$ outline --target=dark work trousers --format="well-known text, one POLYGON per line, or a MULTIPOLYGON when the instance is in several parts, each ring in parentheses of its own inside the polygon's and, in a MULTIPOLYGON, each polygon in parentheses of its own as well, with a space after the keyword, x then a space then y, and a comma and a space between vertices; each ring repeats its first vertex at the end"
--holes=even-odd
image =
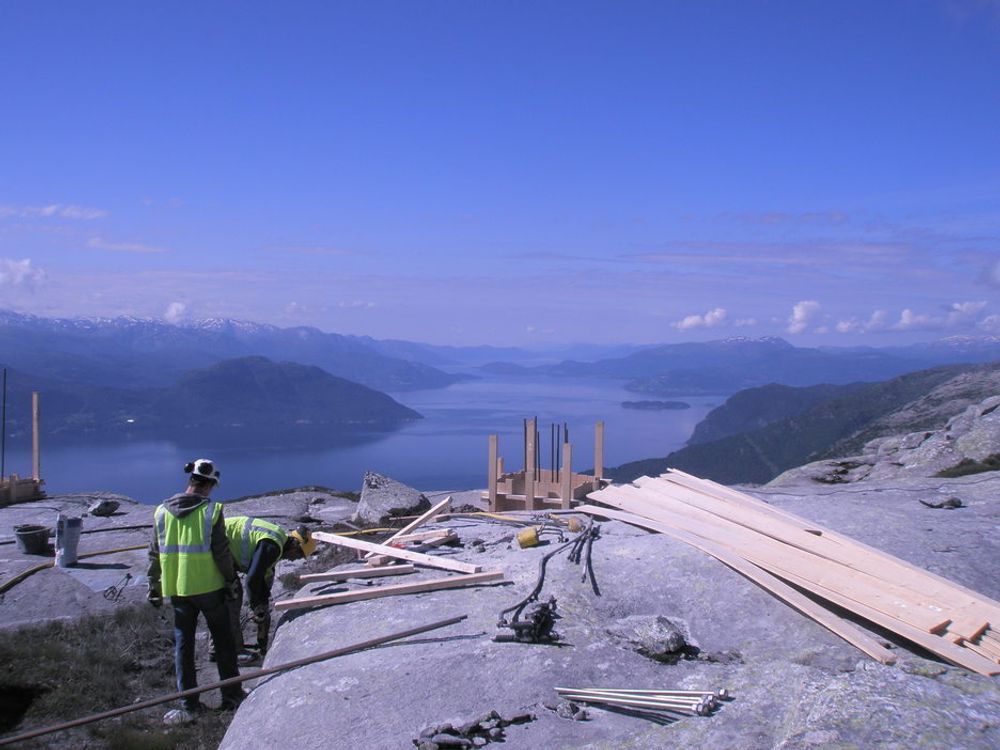
MULTIPOLYGON (((229 612, 223 590, 219 590, 193 596, 175 596, 170 599, 174 611, 175 665, 178 692, 197 687, 197 677, 195 663, 195 635, 199 613, 204 614, 215 647, 217 667, 220 681, 239 675, 232 631, 230 627, 229 612)), ((222 697, 238 700, 243 695, 239 684, 222 689, 222 697)), ((183 700, 186 708, 194 708, 199 704, 198 695, 183 700)))
POLYGON ((229 613, 230 626, 237 655, 244 650, 244 636, 241 621, 241 615, 244 596, 243 587, 241 584, 237 599, 226 600, 229 613))

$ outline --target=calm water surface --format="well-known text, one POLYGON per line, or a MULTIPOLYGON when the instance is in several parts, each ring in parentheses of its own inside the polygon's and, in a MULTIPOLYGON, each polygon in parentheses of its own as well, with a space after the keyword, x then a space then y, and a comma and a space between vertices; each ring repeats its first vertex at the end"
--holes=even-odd
MULTIPOLYGON (((600 381, 489 379, 459 383, 445 389, 392 394, 396 399, 426 417, 391 433, 359 437, 353 444, 334 447, 254 447, 209 442, 180 447, 169 441, 146 440, 104 444, 82 441, 76 444, 42 444, 42 473, 49 494, 106 490, 120 493, 151 504, 184 488, 183 463, 200 456, 215 458, 223 475, 218 497, 224 499, 311 484, 358 491, 364 471, 375 470, 422 490, 454 490, 484 488, 487 482, 488 435, 499 434, 500 452, 509 470, 522 469, 522 418, 538 416, 543 467, 550 464, 549 424, 567 422, 574 450, 573 467, 579 470, 593 467, 595 421, 605 420, 605 467, 665 454, 682 446, 698 422, 724 397, 680 397, 693 407, 687 410, 644 411, 621 408, 621 401, 643 398, 625 391, 619 384, 600 381)), ((7 443, 7 473, 30 474, 30 445, 7 443)))

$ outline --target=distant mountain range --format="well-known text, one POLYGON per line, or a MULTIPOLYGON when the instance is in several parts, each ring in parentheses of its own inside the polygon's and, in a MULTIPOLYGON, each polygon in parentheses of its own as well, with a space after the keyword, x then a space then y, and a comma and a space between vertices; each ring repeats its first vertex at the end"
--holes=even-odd
POLYGON ((42 428, 46 435, 77 437, 87 434, 102 438, 128 436, 152 436, 237 435, 242 439, 302 436, 335 438, 339 433, 392 428, 403 422, 421 418, 419 414, 378 391, 330 374, 317 367, 285 362, 279 364, 262 357, 247 357, 223 361, 202 369, 187 371, 171 386, 130 389, 89 386, 24 376, 14 369, 8 372, 7 420, 9 436, 30 431, 30 390, 42 390, 42 428))
POLYGON ((651 396, 702 395, 730 394, 741 390, 771 383, 798 386, 884 380, 909 372, 945 364, 987 362, 1000 359, 1000 337, 953 337, 926 344, 881 348, 798 348, 779 338, 732 338, 708 342, 675 344, 648 347, 624 356, 588 362, 566 360, 556 365, 526 367, 506 362, 493 362, 483 368, 487 372, 508 375, 545 375, 559 377, 592 377, 626 380, 626 389, 651 396))
POLYGON ((853 455, 872 438, 943 427, 946 421, 970 404, 1000 393, 1000 363, 980 365, 954 365, 915 372, 883 382, 797 389, 772 385, 740 391, 706 417, 687 446, 663 458, 653 458, 628 463, 604 472, 617 481, 630 481, 641 475, 657 475, 670 466, 726 484, 767 482, 786 470, 819 459, 853 455))
POLYGON ((320 367, 333 375, 388 392, 443 387, 468 377, 446 373, 429 365, 384 354, 367 339, 328 333, 309 327, 286 328, 239 321, 213 319, 180 326, 154 320, 125 317, 110 319, 48 319, 0 310, 0 358, 10 366, 26 372, 78 383, 117 387, 168 386, 183 372, 224 360, 248 356, 258 356, 320 367))

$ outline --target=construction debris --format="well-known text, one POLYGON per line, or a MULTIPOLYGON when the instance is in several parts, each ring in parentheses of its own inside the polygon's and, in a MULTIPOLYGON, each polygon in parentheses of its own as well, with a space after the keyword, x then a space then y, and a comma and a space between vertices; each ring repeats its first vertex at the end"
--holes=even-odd
POLYGON ((445 723, 430 725, 421 729, 417 738, 413 739, 413 744, 420 750, 445 750, 449 748, 465 748, 480 747, 493 742, 504 742, 506 738, 504 731, 506 727, 535 721, 537 717, 530 713, 515 715, 508 719, 503 718, 496 710, 489 712, 479 719, 463 723, 445 723))
POLYGON ((469 574, 481 572, 482 567, 471 564, 449 559, 373 543, 325 532, 313 532, 312 536, 319 541, 325 542, 367 552, 371 552, 391 558, 403 559, 422 565, 469 574))
POLYGON ((1000 620, 1000 603, 864 544, 727 487, 673 469, 657 479, 642 477, 632 486, 614 486, 591 494, 591 499, 621 511, 581 505, 579 511, 615 519, 672 536, 702 550, 740 572, 879 661, 892 664, 894 656, 875 639, 795 589, 790 584, 902 636, 946 660, 983 675, 1000 674, 1000 641, 989 627, 1000 620))
POLYGON ((487 572, 449 577, 398 585, 373 587, 361 590, 314 596, 302 597, 278 601, 274 605, 274 610, 279 611, 353 602, 391 596, 418 593, 474 585, 501 583, 505 582, 503 571, 487 572))
POLYGON ((561 636, 552 629, 559 616, 556 612, 556 600, 553 596, 544 602, 537 601, 544 584, 547 562, 565 549, 570 549, 569 560, 579 565, 584 556, 586 560, 583 581, 589 576, 594 594, 601 595, 593 572, 591 552, 593 540, 600 536, 600 527, 594 525, 592 518, 587 528, 573 539, 564 543, 542 557, 539 563, 539 574, 533 590, 523 599, 500 613, 497 626, 500 630, 509 629, 510 633, 500 632, 494 638, 495 642, 553 643, 559 640, 561 636), (508 621, 507 616, 512 613, 508 621))
POLYGON ((718 708, 719 700, 729 700, 730 696, 727 690, 712 691, 655 690, 635 689, 584 688, 580 689, 557 687, 556 691, 561 697, 574 701, 598 705, 604 704, 609 706, 639 709, 645 711, 660 711, 694 715, 707 715, 718 708))

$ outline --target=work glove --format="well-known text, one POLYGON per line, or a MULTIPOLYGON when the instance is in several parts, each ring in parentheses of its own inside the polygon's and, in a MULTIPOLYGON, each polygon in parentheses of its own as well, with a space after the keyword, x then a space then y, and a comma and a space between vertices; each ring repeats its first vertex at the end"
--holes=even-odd
POLYGON ((263 622, 268 618, 269 610, 267 603, 253 607, 251 610, 251 619, 256 624, 263 622))
POLYGON ((148 585, 147 598, 148 602, 155 608, 160 608, 164 602, 161 594, 159 588, 151 584, 148 585))
POLYGON ((238 578, 235 578, 225 585, 224 591, 225 599, 228 601, 235 601, 240 598, 241 590, 241 584, 238 578))

